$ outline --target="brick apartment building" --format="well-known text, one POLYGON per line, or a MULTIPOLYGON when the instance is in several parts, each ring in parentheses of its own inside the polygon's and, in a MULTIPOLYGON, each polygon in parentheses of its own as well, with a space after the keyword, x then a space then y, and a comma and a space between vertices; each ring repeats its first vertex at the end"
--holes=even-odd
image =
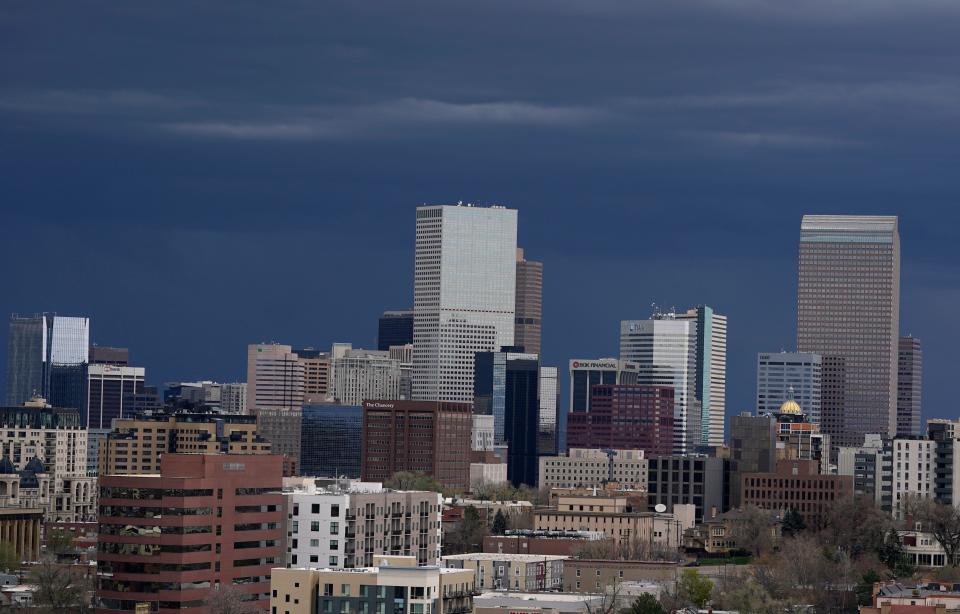
POLYGON ((835 501, 853 494, 853 476, 819 474, 820 461, 811 459, 795 459, 793 460, 778 460, 775 471, 770 473, 746 473, 741 478, 742 501, 744 506, 754 505, 763 509, 785 512, 790 509, 795 509, 810 527, 821 527, 828 511, 835 501))
POLYGON ((472 431, 472 405, 468 403, 425 401, 390 401, 364 401, 362 430, 361 477, 363 481, 386 481, 396 472, 404 471, 417 472, 434 477, 443 487, 465 491, 469 489, 472 431))
POLYGON ((282 480, 281 458, 275 455, 165 454, 161 460, 159 475, 116 475, 100 477, 98 556, 98 574, 95 611, 105 614, 120 611, 135 612, 138 604, 147 603, 151 612, 198 614, 209 611, 204 602, 213 588, 231 584, 247 595, 249 608, 265 612, 269 607, 270 569, 283 564, 281 548, 282 480))

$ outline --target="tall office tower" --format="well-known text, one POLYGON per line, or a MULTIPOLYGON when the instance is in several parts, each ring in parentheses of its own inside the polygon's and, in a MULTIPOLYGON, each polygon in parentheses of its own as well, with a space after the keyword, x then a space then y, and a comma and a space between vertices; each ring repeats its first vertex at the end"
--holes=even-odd
POLYGON ((245 382, 229 383, 221 384, 221 392, 220 405, 222 413, 233 414, 245 414, 247 411, 247 386, 245 382))
POLYGON ((389 352, 360 349, 353 349, 350 344, 335 344, 331 356, 331 370, 332 380, 331 395, 335 403, 360 406, 364 400, 396 399, 400 398, 400 389, 401 371, 399 361, 390 358, 389 352))
POLYGON ((378 351, 388 351, 391 346, 401 346, 413 343, 414 312, 410 309, 400 311, 385 311, 378 321, 378 351))
POLYGON ((670 387, 630 384, 595 385, 591 392, 591 412, 572 412, 568 417, 568 445, 572 448, 628 449, 642 450, 649 454, 671 455, 674 450, 674 390, 670 387))
POLYGON ((897 411, 897 435, 905 436, 910 435, 919 435, 921 418, 922 382, 922 352, 920 340, 912 337, 899 337, 898 352, 897 411))
POLYGON ((568 446, 567 441, 568 417, 570 413, 579 412, 590 412, 591 387, 598 384, 637 384, 637 365, 613 358, 601 358, 599 359, 573 359, 569 361, 569 380, 568 411, 560 412, 558 424, 558 451, 562 452, 567 450, 568 446))
POLYGON ((525 484, 533 487, 537 482, 538 461, 537 457, 540 416, 539 391, 539 357, 535 354, 519 352, 517 347, 503 347, 501 352, 478 352, 475 357, 474 402, 474 412, 494 416, 494 443, 508 445, 507 460, 508 479, 516 485, 525 484))
POLYGON ((456 206, 423 206, 417 208, 414 307, 413 398, 419 400, 469 402, 473 400, 474 354, 513 345, 514 336, 516 267, 517 211, 499 207, 456 206))
POLYGON ((83 379, 75 377, 79 367, 89 362, 89 335, 90 323, 88 318, 57 316, 53 314, 41 314, 25 317, 12 313, 9 324, 7 367, 7 404, 13 406, 20 405, 35 396, 42 396, 52 402, 56 400, 59 406, 69 406, 58 402, 67 400, 74 408, 77 400, 82 397, 82 391, 65 382, 59 383, 53 392, 67 395, 66 398, 51 399, 51 379, 57 371, 62 369, 67 371, 67 381, 75 383, 83 379))
POLYGON ((247 399, 247 409, 249 414, 255 414, 257 409, 298 409, 302 407, 304 394, 304 365, 300 362, 298 354, 294 353, 290 345, 272 344, 252 344, 248 346, 247 399))
POLYGON ((390 358, 398 361, 400 369, 400 387, 399 398, 402 400, 408 400, 412 399, 412 381, 413 359, 413 344, 409 343, 404 345, 389 346, 388 352, 390 358))
POLYGON ((694 392, 701 405, 701 432, 700 445, 709 446, 722 446, 724 442, 725 412, 727 317, 716 313, 710 306, 700 305, 682 314, 676 314, 676 319, 696 322, 696 367, 694 392))
POLYGON ((122 348, 93 345, 90 347, 89 360, 90 364, 109 364, 117 366, 125 366, 129 364, 129 352, 128 348, 122 348))
POLYGON ((558 374, 558 368, 540 366, 539 391, 539 423, 537 441, 537 452, 538 456, 551 455, 556 455, 558 450, 559 391, 558 374))
POLYGON ((304 393, 303 404, 310 404, 333 402, 332 383, 332 361, 329 353, 312 348, 299 348, 294 350, 304 371, 304 393))
POLYGON ((135 396, 143 394, 145 371, 144 367, 117 366, 105 364, 92 364, 87 367, 86 397, 86 414, 81 416, 82 423, 89 429, 111 429, 113 419, 129 417, 135 396))
POLYGON ((468 403, 413 401, 368 401, 363 404, 363 435, 361 439, 361 478, 365 481, 387 481, 394 473, 402 471, 419 472, 435 478, 442 486, 464 492, 469 489, 469 476, 472 428, 472 406, 468 403))
POLYGON ((514 346, 522 347, 525 352, 541 354, 542 283, 543 273, 543 262, 529 261, 524 258, 524 251, 521 247, 516 252, 516 289, 514 346))
POLYGON ((757 360, 757 413, 772 415, 788 400, 796 402, 811 423, 820 425, 822 396, 822 357, 814 353, 782 352, 778 353, 759 353, 757 360))
POLYGON ((822 430, 831 435, 833 445, 841 446, 860 445, 868 432, 890 435, 896 432, 897 348, 899 333, 900 245, 897 217, 893 216, 806 216, 802 219, 799 256, 797 351, 820 353, 823 358, 822 430))
POLYGON ((244 604, 243 611, 264 612, 270 607, 270 574, 273 567, 282 565, 284 554, 281 550, 283 507, 281 459, 274 455, 220 454, 166 454, 162 459, 159 475, 114 475, 100 478, 98 553, 96 597, 97 612, 211 612, 206 600, 217 587, 236 587, 244 604))
POLYGON ((676 319, 675 313, 656 313, 648 320, 630 320, 620 322, 620 358, 638 365, 638 384, 654 386, 666 386, 674 389, 674 453, 681 454, 692 451, 702 443, 700 404, 696 395, 696 357, 697 325, 695 321, 676 319))
POLYGON ((730 439, 730 461, 729 504, 731 508, 739 508, 742 503, 742 493, 741 480, 743 475, 757 473, 769 473, 775 470, 777 458, 777 424, 772 415, 752 415, 747 412, 731 418, 730 439))
POLYGON ((362 407, 330 404, 304 405, 302 416, 299 474, 305 476, 315 476, 359 478, 360 474, 362 423, 362 407))

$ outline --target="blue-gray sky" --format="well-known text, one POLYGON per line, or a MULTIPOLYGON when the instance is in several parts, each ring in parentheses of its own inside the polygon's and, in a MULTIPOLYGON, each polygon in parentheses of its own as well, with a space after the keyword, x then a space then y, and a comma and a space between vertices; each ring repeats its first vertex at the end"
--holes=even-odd
POLYGON ((46 311, 90 316, 96 342, 128 346, 151 380, 243 378, 246 343, 268 340, 323 346, 337 340, 372 346, 379 312, 411 303, 415 205, 424 202, 498 202, 520 210, 520 239, 529 257, 545 261, 544 354, 547 363, 616 353, 619 319, 647 317, 652 303, 681 308, 706 302, 730 317, 728 404, 731 412, 753 407, 755 353, 795 346, 796 250, 803 213, 899 214, 903 255, 901 329, 923 339, 926 364, 924 415, 954 417, 952 377, 960 368, 960 270, 956 256, 960 97, 960 5, 952 0, 870 0, 638 2, 634 0, 487 2, 43 2, 13 0, 0 5, 0 313, 46 311))

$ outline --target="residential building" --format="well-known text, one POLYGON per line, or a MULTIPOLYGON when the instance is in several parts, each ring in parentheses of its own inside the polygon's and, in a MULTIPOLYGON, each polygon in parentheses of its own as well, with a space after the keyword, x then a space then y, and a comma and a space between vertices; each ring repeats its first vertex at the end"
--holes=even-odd
POLYGON ((773 414, 788 400, 794 400, 802 407, 810 422, 819 425, 821 420, 822 390, 822 357, 817 353, 783 352, 776 353, 759 353, 757 360, 757 414, 773 414))
POLYGON ((383 557, 377 561, 378 566, 347 570, 298 568, 273 570, 271 581, 272 594, 270 611, 279 614, 289 614, 333 612, 354 612, 406 614, 426 613, 437 614, 472 614, 475 589, 473 573, 468 570, 443 569, 435 566, 418 567, 412 557, 383 557))
POLYGON ((417 207, 414 301, 414 322, 413 399, 428 401, 473 402, 474 393, 474 354, 513 345, 515 321, 517 211, 498 206, 484 207, 466 205, 442 206, 425 206, 417 207))
POLYGON ((695 342, 696 364, 694 379, 694 394, 700 403, 701 415, 701 432, 699 446, 720 446, 724 445, 725 418, 727 317, 716 313, 714 309, 704 304, 675 315, 677 320, 686 320, 696 323, 696 338, 695 342))
POLYGON ((347 482, 333 484, 325 488, 309 484, 285 493, 287 512, 287 548, 286 563, 288 567, 352 568, 374 565, 381 556, 394 555, 411 556, 418 565, 438 565, 442 538, 440 522, 442 497, 439 493, 422 491, 396 491, 385 489, 378 483, 347 482))
POLYGON ((960 420, 930 419, 927 423, 927 432, 930 439, 936 442, 935 479, 935 497, 938 502, 956 506, 960 505, 960 492, 956 489, 960 488, 960 420))
POLYGON ((492 451, 494 448, 494 415, 473 414, 472 423, 472 441, 471 450, 476 451, 492 451))
POLYGON ((603 594, 609 587, 634 582, 653 582, 668 584, 674 583, 681 573, 681 565, 673 561, 642 561, 595 559, 574 559, 564 561, 562 589, 565 593, 582 593, 603 594))
POLYGON ((750 535, 761 530, 768 534, 770 543, 775 545, 781 537, 782 519, 777 512, 770 512, 764 517, 756 518, 741 509, 736 508, 719 515, 706 518, 693 529, 688 531, 685 537, 685 548, 687 552, 704 552, 708 554, 726 554, 743 549, 744 545, 739 539, 744 535, 750 535), (757 520, 765 521, 766 526, 758 525, 757 520))
POLYGON ((920 340, 911 336, 899 337, 898 348, 897 391, 897 436, 919 435, 921 426, 922 394, 922 352, 920 340))
POLYGON ((566 455, 540 457, 540 488, 576 488, 603 487, 608 484, 616 484, 619 488, 646 490, 648 480, 647 460, 643 450, 635 449, 628 450, 571 448, 566 455))
POLYGON ((729 508, 738 508, 742 506, 741 479, 744 474, 753 473, 769 473, 775 470, 777 458, 777 432, 775 419, 768 415, 753 416, 747 411, 731 418, 730 456, 729 508))
POLYGON ((535 354, 517 352, 518 348, 505 347, 498 352, 478 352, 475 356, 474 413, 492 414, 494 418, 494 443, 507 444, 508 479, 515 485, 535 485, 537 481, 537 470, 538 436, 540 428, 539 377, 540 372, 539 357, 535 354))
POLYGON ((247 393, 247 413, 254 415, 261 409, 291 410, 301 408, 303 404, 305 381, 305 367, 290 345, 272 344, 252 344, 248 346, 247 393))
MULTIPOLYGON (((35 399, 21 406, 0 408, 0 443, 4 480, 12 485, 16 482, 16 488, 0 489, 0 497, 17 495, 18 504, 26 507, 42 509, 44 518, 50 522, 91 522, 96 516, 96 479, 87 476, 87 433, 80 423, 77 409, 49 407, 42 399, 35 399)), ((11 501, 0 502, 0 506, 14 505, 11 501)))
POLYGON ((221 412, 229 414, 247 414, 247 386, 245 382, 238 383, 227 383, 221 384, 220 395, 220 406, 221 412))
POLYGON ((523 591, 559 591, 562 585, 563 565, 568 556, 541 554, 515 554, 483 552, 443 556, 443 565, 447 568, 473 570, 477 588, 504 589, 523 591))
POLYGON ((500 462, 470 462, 470 486, 472 491, 478 487, 490 484, 502 484, 508 482, 508 464, 500 462))
POLYGON ((646 491, 647 509, 651 511, 662 504, 668 512, 673 511, 677 505, 693 505, 695 518, 699 522, 729 508, 728 496, 729 466, 727 459, 714 457, 698 456, 677 456, 648 456, 647 463, 648 481, 646 491))
POLYGON ((299 473, 305 476, 323 476, 359 478, 361 462, 362 407, 330 404, 304 405, 302 414, 299 473))
POLYGON ((768 473, 745 473, 741 477, 742 506, 753 505, 764 509, 785 513, 791 509, 796 510, 804 519, 807 525, 812 528, 822 528, 827 514, 836 502, 853 494, 853 477, 843 475, 824 475, 819 473, 819 462, 812 460, 781 460, 777 462, 775 471, 768 473))
POLYGON ((375 351, 360 349, 353 349, 350 344, 336 344, 331 354, 332 384, 331 393, 335 402, 345 405, 359 405, 366 400, 396 399, 400 398, 400 381, 401 377, 400 362, 390 357, 388 351, 375 351))
POLYGON ((862 446, 845 446, 838 449, 837 475, 848 475, 853 477, 854 495, 866 497, 875 501, 882 510, 888 513, 893 512, 893 482, 892 441, 878 434, 867 434, 862 446))
POLYGON ((537 438, 537 452, 539 456, 557 454, 558 450, 559 391, 558 368, 554 367, 541 366, 539 374, 539 413, 538 420, 539 424, 537 438))
POLYGON ((539 531, 528 529, 508 530, 502 535, 493 534, 484 536, 483 551, 489 553, 510 554, 547 555, 559 555, 572 558, 584 547, 598 543, 604 543, 610 541, 603 532, 595 531, 539 531))
POLYGON ((382 351, 387 351, 393 346, 413 345, 414 310, 402 310, 400 311, 384 311, 378 322, 377 350, 382 351))
POLYGON ((161 473, 163 457, 169 454, 271 454, 271 444, 258 434, 256 417, 243 415, 200 413, 165 413, 118 419, 114 424, 114 428, 101 441, 99 476, 118 475, 139 475, 156 474, 161 473))
POLYGON ((591 408, 589 412, 572 412, 567 417, 567 443, 569 447, 587 448, 638 449, 650 454, 670 454, 676 449, 675 422, 675 391, 668 386, 630 384, 616 385, 594 385, 591 392, 591 408))
POLYGON ((533 512, 535 530, 558 531, 572 531, 576 530, 601 531, 614 542, 614 546, 620 548, 630 547, 650 553, 650 548, 675 549, 681 545, 684 531, 695 525, 695 510, 693 505, 675 504, 672 513, 649 512, 643 511, 628 503, 627 497, 615 496, 593 496, 561 495, 557 500, 556 508, 538 508, 533 512))
POLYGON ((897 519, 903 519, 907 514, 907 499, 912 498, 931 499, 935 498, 936 459, 937 441, 918 437, 898 437, 893 439, 891 447, 892 481, 892 511, 897 519))
POLYGON ((49 313, 30 316, 10 315, 7 360, 7 406, 19 406, 36 396, 43 397, 63 407, 73 407, 83 412, 82 401, 82 389, 77 389, 76 385, 82 385, 82 374, 79 379, 72 374, 89 362, 90 334, 90 320, 85 317, 67 317, 49 313), (74 382, 75 386, 65 386, 63 382, 54 391, 51 386, 57 371, 62 368, 66 370, 67 379, 74 382))
POLYGON ((815 352, 823 356, 821 426, 836 446, 859 445, 866 433, 878 433, 889 436, 896 432, 897 381, 900 287, 900 243, 897 218, 893 216, 835 216, 805 215, 801 223, 798 293, 797 347, 799 352, 815 352))
POLYGON ((676 319, 676 314, 655 312, 650 320, 632 320, 622 321, 620 327, 620 358, 638 365, 638 384, 674 388, 674 453, 684 453, 694 450, 701 442, 701 419, 700 404, 696 396, 697 336, 697 325, 695 321, 676 319))
POLYGON ((386 481, 395 473, 401 471, 421 472, 435 478, 445 487, 465 491, 469 489, 469 471, 472 430, 472 407, 470 403, 399 401, 368 401, 363 403, 363 434, 361 444, 361 476, 364 481, 386 481))
POLYGON ((916 567, 927 568, 938 568, 947 566, 947 556, 945 551, 932 533, 919 530, 915 527, 897 530, 897 534, 901 542, 908 563, 916 567))
POLYGON ((525 260, 523 248, 516 248, 516 288, 515 311, 515 328, 513 345, 523 348, 524 352, 540 354, 541 350, 542 291, 543 269, 543 262, 525 260))
POLYGON ((108 364, 92 364, 86 367, 87 378, 86 391, 85 414, 81 413, 82 423, 89 429, 110 429, 114 420, 130 417, 134 397, 144 392, 145 369, 141 367, 119 366, 108 364))
POLYGON ((159 474, 101 476, 96 601, 96 612, 138 612, 144 603, 153 611, 207 612, 206 598, 220 584, 238 588, 250 607, 263 612, 269 607, 271 569, 282 564, 281 537, 281 458, 275 455, 223 454, 168 454, 163 456, 159 474))

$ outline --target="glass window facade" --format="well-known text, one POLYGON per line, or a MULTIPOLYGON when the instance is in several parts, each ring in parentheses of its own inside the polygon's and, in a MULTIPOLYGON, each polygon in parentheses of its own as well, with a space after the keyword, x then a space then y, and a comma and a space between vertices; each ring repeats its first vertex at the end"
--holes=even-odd
POLYGON ((360 477, 361 453, 362 408, 358 406, 318 405, 307 405, 303 407, 302 416, 300 455, 300 474, 308 476, 332 476, 360 477))

